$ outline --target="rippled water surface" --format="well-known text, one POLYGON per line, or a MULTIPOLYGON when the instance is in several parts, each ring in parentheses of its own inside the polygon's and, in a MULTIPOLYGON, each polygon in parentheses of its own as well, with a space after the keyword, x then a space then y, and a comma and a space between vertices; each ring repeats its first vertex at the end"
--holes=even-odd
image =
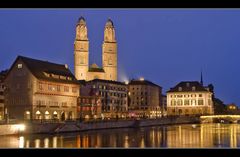
POLYGON ((208 148, 217 148, 222 147, 233 148, 240 147, 240 124, 197 124, 195 125, 189 124, 185 125, 157 126, 153 127, 133 128, 111 129, 101 130, 84 132, 78 133, 71 133, 51 135, 42 134, 40 135, 28 135, 20 136, 16 135, 4 136, 0 136, 0 147, 5 148, 50 148, 88 148, 111 147, 119 147, 124 148, 133 147, 144 148, 148 147, 165 148, 201 148, 199 147, 208 148))

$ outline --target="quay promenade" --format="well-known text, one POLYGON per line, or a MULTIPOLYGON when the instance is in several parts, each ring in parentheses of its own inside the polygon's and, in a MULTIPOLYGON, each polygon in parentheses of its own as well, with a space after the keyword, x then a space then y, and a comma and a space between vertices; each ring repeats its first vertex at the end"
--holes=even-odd
POLYGON ((166 125, 183 124, 196 123, 200 123, 200 121, 199 117, 162 117, 164 118, 152 119, 130 119, 124 120, 120 119, 116 119, 101 121, 86 121, 82 122, 78 121, 67 121, 63 122, 51 121, 37 121, 27 122, 15 124, 1 124, 0 127, 0 135, 17 134, 52 134, 70 132, 76 132, 93 130, 102 129, 126 128, 140 127, 153 126, 166 125))

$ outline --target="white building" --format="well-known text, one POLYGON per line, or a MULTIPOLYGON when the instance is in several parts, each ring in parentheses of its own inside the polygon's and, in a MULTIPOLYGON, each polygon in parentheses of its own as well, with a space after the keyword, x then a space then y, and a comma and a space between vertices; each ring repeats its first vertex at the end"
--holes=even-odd
POLYGON ((187 81, 185 82, 181 82, 167 92, 167 111, 168 115, 206 115, 213 114, 214 110, 213 109, 212 92, 210 92, 208 88, 204 87, 202 84, 197 81, 187 81))

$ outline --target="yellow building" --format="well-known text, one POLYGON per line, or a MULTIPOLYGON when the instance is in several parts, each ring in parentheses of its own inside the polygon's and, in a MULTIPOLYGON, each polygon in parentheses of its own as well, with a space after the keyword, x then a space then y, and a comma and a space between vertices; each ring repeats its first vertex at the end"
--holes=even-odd
POLYGON ((79 95, 79 83, 71 72, 66 65, 57 64, 25 57, 19 55, 8 72, 4 81, 5 87, 5 106, 8 110, 9 118, 12 119, 47 119, 45 120, 54 119, 59 119, 63 120, 68 119, 72 119, 76 118, 77 106, 77 99, 79 95))
POLYGON ((181 82, 167 92, 167 114, 170 115, 204 115, 213 114, 213 109, 212 92, 210 92, 208 88, 205 87, 197 81, 187 81, 185 82, 181 82))
POLYGON ((117 81, 117 43, 115 37, 115 29, 112 21, 109 18, 106 23, 104 31, 104 40, 102 46, 102 62, 103 66, 102 68, 96 65, 97 64, 92 64, 89 68, 89 44, 87 27, 85 19, 82 17, 80 17, 77 24, 76 29, 76 35, 74 45, 74 63, 75 77, 79 80, 85 80, 87 81, 95 79, 100 79, 117 81))

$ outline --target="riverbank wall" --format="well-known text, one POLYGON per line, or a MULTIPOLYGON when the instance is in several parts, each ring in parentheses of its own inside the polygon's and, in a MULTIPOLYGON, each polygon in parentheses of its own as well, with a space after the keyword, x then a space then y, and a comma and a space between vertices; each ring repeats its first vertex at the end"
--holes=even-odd
POLYGON ((62 133, 71 132, 76 132, 93 130, 104 129, 125 128, 135 128, 140 127, 155 126, 168 125, 183 124, 196 123, 200 123, 200 119, 197 117, 162 117, 164 118, 155 119, 151 119, 129 120, 118 120, 104 121, 82 122, 71 121, 62 123, 24 123, 24 130, 21 131, 15 124, 12 124, 0 125, 0 135, 17 134, 45 134, 43 133, 50 134, 62 133))

